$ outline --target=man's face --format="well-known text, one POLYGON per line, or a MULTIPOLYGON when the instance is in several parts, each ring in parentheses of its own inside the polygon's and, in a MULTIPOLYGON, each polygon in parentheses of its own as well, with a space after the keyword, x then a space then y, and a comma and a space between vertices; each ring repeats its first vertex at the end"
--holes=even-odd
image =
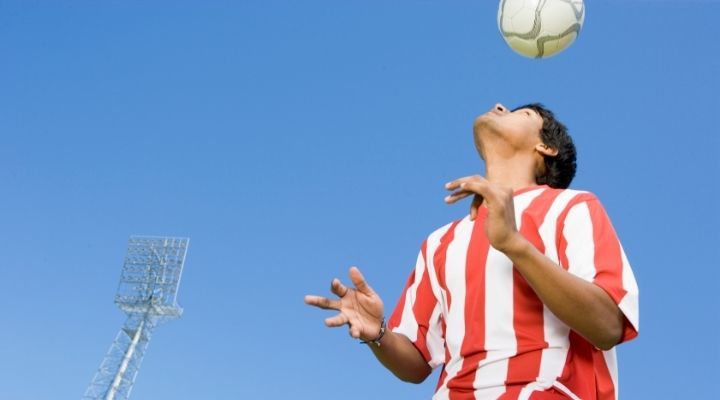
POLYGON ((476 119, 474 125, 474 137, 476 146, 482 154, 482 143, 487 140, 494 140, 499 139, 504 142, 512 148, 518 150, 532 150, 540 141, 540 134, 543 124, 543 118, 535 111, 528 108, 519 109, 512 112, 501 104, 496 104, 493 108, 476 119))

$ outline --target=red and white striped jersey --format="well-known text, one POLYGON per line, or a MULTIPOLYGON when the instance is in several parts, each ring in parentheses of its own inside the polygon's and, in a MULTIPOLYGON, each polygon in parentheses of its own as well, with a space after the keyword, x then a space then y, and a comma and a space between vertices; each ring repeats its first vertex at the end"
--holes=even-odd
MULTIPOLYGON (((390 330, 408 336, 432 368, 444 365, 433 400, 496 399, 617 399, 617 368, 615 350, 603 351, 596 348, 561 321, 545 306, 506 256, 489 245, 484 226, 487 210, 481 207, 475 222, 466 217, 436 230, 423 242, 416 266, 389 321, 390 330)), ((549 258, 569 272, 604 289, 624 313, 625 324, 621 342, 637 337, 639 317, 638 288, 630 266, 607 215, 597 198, 589 192, 536 186, 515 192, 514 201, 517 226, 520 233, 549 258)))

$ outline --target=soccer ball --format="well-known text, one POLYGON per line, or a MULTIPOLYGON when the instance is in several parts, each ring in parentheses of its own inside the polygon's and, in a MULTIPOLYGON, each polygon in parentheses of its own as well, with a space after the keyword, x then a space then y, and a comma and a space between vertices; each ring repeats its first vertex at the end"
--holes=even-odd
POLYGON ((503 38, 512 49, 522 55, 532 58, 547 58, 560 52, 573 43, 579 34, 583 24, 585 11, 583 0, 500 0, 498 15, 498 25, 503 38))

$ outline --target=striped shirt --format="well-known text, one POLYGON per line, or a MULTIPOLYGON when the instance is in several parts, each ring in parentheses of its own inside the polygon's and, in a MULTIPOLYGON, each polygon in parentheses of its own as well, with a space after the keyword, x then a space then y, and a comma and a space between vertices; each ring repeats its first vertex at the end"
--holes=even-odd
MULTIPOLYGON (((561 321, 545 306, 506 256, 489 245, 483 226, 488 211, 482 207, 475 222, 466 217, 436 230, 423 242, 416 266, 410 276, 396 308, 389 321, 389 329, 409 337, 431 367, 443 366, 433 400, 496 399, 617 399, 617 368, 615 350, 603 351, 596 348, 561 321)), ((607 215, 597 198, 589 192, 536 186, 515 192, 514 201, 518 231, 547 257, 569 272, 604 289, 619 307, 625 318, 621 342, 634 338, 638 331, 638 288, 630 266, 607 215)))

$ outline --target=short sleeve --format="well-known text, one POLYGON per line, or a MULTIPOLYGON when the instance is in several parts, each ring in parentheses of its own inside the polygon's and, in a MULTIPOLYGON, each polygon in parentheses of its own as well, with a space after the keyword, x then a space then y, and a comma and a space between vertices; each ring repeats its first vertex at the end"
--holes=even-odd
POLYGON ((441 306, 433 293, 426 261, 426 243, 423 243, 415 268, 410 275, 397 305, 388 322, 388 328, 393 332, 402 334, 410 340, 422 355, 428 364, 433 368, 443 363, 445 354, 443 333, 441 317, 441 306))
POLYGON ((618 306, 626 318, 621 342, 630 340, 637 336, 639 328, 639 292, 633 272, 620 242, 606 212, 597 198, 590 196, 581 201, 569 204, 565 214, 558 222, 558 252, 561 264, 571 273, 604 289, 618 306))

